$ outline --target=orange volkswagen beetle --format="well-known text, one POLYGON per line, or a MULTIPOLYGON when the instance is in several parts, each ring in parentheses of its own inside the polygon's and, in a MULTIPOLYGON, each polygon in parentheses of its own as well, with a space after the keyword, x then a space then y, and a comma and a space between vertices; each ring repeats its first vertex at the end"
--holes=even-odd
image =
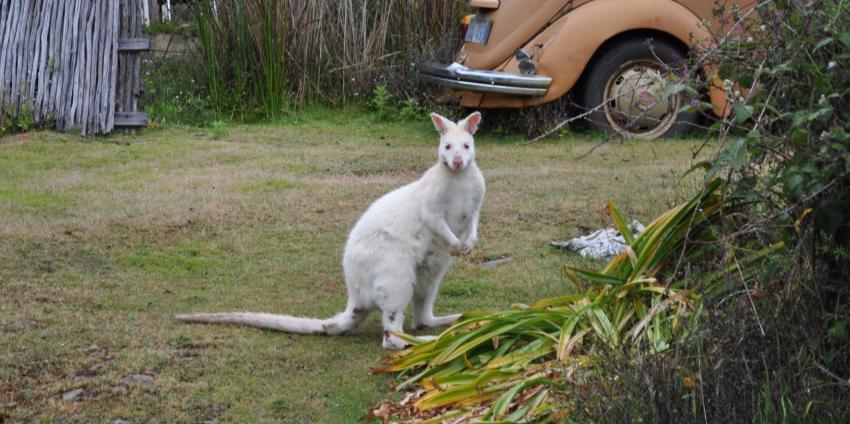
MULTIPOLYGON (((460 105, 471 108, 518 108, 552 102, 570 92, 580 106, 589 111, 587 118, 597 128, 614 131, 625 137, 649 139, 684 134, 697 120, 697 112, 684 110, 684 95, 665 88, 679 77, 669 71, 676 65, 683 63, 692 51, 708 48, 733 27, 717 16, 730 16, 733 9, 742 14, 754 7, 755 0, 471 0, 468 5, 476 12, 469 21, 464 43, 454 64, 419 64, 419 72, 423 77, 461 92, 460 105)), ((709 95, 716 115, 723 115, 727 109, 726 94, 713 69, 702 69, 712 82, 709 95)))

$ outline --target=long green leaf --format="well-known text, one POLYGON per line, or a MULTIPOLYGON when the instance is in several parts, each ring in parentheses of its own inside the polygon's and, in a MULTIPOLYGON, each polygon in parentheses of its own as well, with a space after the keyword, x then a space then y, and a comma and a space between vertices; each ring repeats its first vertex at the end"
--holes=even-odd
POLYGON ((631 246, 634 244, 635 239, 629 227, 618 211, 612 203, 607 203, 606 208, 611 216, 616 228, 620 233, 623 237, 626 245, 631 246))

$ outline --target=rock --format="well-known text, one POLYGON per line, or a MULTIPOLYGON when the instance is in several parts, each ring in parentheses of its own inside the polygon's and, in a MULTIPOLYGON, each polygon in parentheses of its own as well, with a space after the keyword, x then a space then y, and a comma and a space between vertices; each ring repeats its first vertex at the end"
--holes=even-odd
POLYGON ((69 402, 74 400, 83 394, 85 392, 81 389, 75 389, 63 393, 62 396, 63 401, 69 402))
POLYGON ((0 329, 8 331, 21 331, 37 327, 37 321, 25 320, 24 321, 20 321, 5 323, 0 324, 0 329))
POLYGON ((131 374, 121 378, 118 383, 119 385, 128 386, 149 386, 154 384, 154 376, 147 374, 131 374))
POLYGON ((77 383, 83 382, 96 376, 98 372, 104 365, 103 363, 99 363, 91 366, 87 369, 83 371, 77 373, 74 378, 74 382, 77 383))
POLYGON ((91 366, 87 369, 84 371, 80 372, 76 375, 81 376, 91 377, 96 375, 97 373, 104 365, 103 363, 98 363, 91 366))
POLYGON ((504 256, 506 257, 494 258, 496 259, 487 260, 481 263, 480 266, 485 269, 491 269, 504 264, 512 263, 513 261, 512 257, 504 256))
POLYGON ((132 424, 132 422, 131 421, 120 418, 118 418, 114 420, 113 419, 112 424, 132 424))
POLYGON ((80 352, 88 354, 91 354, 99 352, 103 350, 103 348, 99 347, 96 345, 92 345, 86 348, 80 349, 79 350, 80 352))

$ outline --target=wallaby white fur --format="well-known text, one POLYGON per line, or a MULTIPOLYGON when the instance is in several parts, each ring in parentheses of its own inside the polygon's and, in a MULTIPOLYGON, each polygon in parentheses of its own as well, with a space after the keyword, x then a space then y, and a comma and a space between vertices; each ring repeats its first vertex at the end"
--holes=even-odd
POLYGON ((318 319, 259 313, 220 313, 176 315, 178 321, 239 324, 294 333, 335 335, 349 331, 362 322, 374 308, 381 310, 384 333, 383 348, 402 349, 406 344, 392 333, 403 332, 404 315, 411 298, 414 302, 412 324, 414 328, 450 325, 460 314, 434 317, 433 306, 441 280, 455 257, 469 254, 476 244, 480 210, 485 192, 484 177, 475 162, 474 134, 481 120, 481 114, 476 112, 456 124, 433 112, 430 117, 440 136, 437 164, 428 169, 420 179, 386 194, 373 203, 359 219, 349 234, 343 255, 343 269, 348 292, 348 302, 344 311, 329 319, 318 319))

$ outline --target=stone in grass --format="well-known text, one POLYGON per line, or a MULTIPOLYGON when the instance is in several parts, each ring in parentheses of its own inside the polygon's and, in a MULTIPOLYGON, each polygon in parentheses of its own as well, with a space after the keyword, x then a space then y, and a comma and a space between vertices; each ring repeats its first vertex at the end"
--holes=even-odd
POLYGON ((37 327, 37 322, 29 320, 25 320, 23 321, 9 322, 0 324, 0 330, 13 331, 21 331, 26 330, 37 327))
POLYGON ((104 365, 103 363, 99 363, 91 366, 85 370, 77 373, 74 378, 75 383, 83 382, 92 378, 96 376, 100 370, 104 365))
POLYGON ((149 386, 154 384, 155 376, 148 374, 131 374, 121 378, 118 382, 118 384, 126 387, 133 386, 149 386))
POLYGON ((485 269, 491 269, 504 264, 512 263, 513 259, 509 256, 503 256, 490 258, 485 257, 484 260, 480 264, 481 267, 485 269))
POLYGON ((63 393, 62 396, 63 401, 69 402, 74 400, 81 396, 84 392, 82 389, 75 389, 63 393))

